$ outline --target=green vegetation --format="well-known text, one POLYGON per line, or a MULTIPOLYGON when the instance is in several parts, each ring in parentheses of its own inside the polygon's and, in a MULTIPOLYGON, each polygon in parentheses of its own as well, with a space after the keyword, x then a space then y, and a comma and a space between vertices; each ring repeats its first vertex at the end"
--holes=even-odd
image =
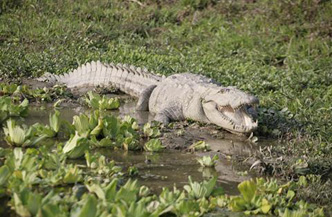
POLYGON ((149 141, 145 143, 144 148, 146 151, 153 152, 158 152, 162 150, 163 148, 164 150, 164 147, 159 139, 153 139, 149 140, 149 141))
MULTIPOLYGON (((147 68, 165 75, 189 71, 202 74, 215 79, 225 85, 233 85, 258 96, 261 103, 257 136, 277 137, 284 141, 276 147, 261 149, 260 158, 265 172, 279 177, 297 179, 302 175, 314 174, 320 175, 299 193, 308 200, 325 204, 330 202, 330 197, 322 197, 332 191, 329 174, 332 168, 332 124, 331 119, 332 85, 331 60, 332 2, 323 0, 237 1, 212 0, 138 1, 70 1, 4 0, 0 5, 0 122, 4 123, 9 117, 26 116, 28 104, 23 99, 51 102, 61 96, 72 96, 64 87, 29 89, 14 83, 23 77, 38 76, 46 72, 61 74, 91 60, 106 62, 126 63, 147 68), (3 85, 5 80, 11 85, 3 85), (312 194, 304 193, 309 189, 312 194)), ((0 195, 9 195, 12 199, 11 205, 19 215, 68 212, 68 207, 74 204, 75 216, 88 210, 99 212, 103 208, 95 207, 100 198, 90 194, 79 199, 80 203, 63 203, 56 193, 50 191, 46 198, 44 193, 31 188, 36 181, 37 172, 23 169, 16 170, 9 166, 0 169, 3 174, 0 180, 0 195), (7 190, 7 174, 13 174, 10 179, 12 183, 26 183, 18 189, 7 190), (32 198, 39 202, 31 204, 32 198)), ((89 141, 89 147, 111 147, 129 150, 142 149, 136 123, 132 118, 121 120, 111 116, 102 117, 90 115, 76 117, 73 126, 66 125, 72 137, 71 143, 67 143, 68 156, 83 156, 87 150, 86 146, 77 152, 70 148, 82 145, 82 141, 89 141)), ((39 126, 30 132, 37 133, 30 137, 29 128, 17 126, 12 123, 6 126, 7 141, 16 146, 26 146, 35 145, 32 139, 46 134, 56 136, 60 131, 55 121, 45 128, 39 126), (20 138, 14 138, 19 131, 20 138)), ((114 209, 107 207, 115 215, 128 215, 145 209, 148 202, 135 203, 142 199, 136 196, 131 202, 114 209)), ((57 178, 51 183, 65 183, 64 178, 80 181, 78 169, 74 167, 60 166, 64 172, 57 172, 57 178)), ((179 215, 197 206, 197 202, 183 201, 173 205, 173 213, 179 215)), ((272 202, 261 201, 248 207, 265 212, 272 202)), ((159 132, 146 126, 143 137, 152 138, 159 136, 159 132)), ((192 145, 190 150, 209 149, 203 141, 192 145)), ((64 165, 41 152, 50 165, 64 165)), ((29 149, 23 155, 35 156, 39 150, 29 149)), ((283 216, 289 216, 290 210, 282 210, 283 216)), ((58 156, 64 154, 60 144, 58 156)), ((10 184, 14 189, 19 185, 10 184)))
POLYGON ((208 144, 204 141, 199 141, 194 143, 188 147, 188 150, 193 151, 207 151, 211 150, 210 145, 208 144))
POLYGON ((14 121, 10 119, 10 120, 7 121, 7 127, 4 127, 3 129, 5 136, 5 140, 9 145, 14 146, 19 146, 24 147, 33 146, 35 145, 46 138, 46 135, 41 135, 40 137, 34 127, 30 127, 28 128, 25 126, 21 127, 16 125, 15 121, 14 121))
POLYGON ((214 167, 217 163, 217 162, 219 159, 218 155, 214 155, 211 159, 211 156, 204 156, 198 159, 197 160, 199 164, 203 167, 214 167))
POLYGON ((64 86, 62 86, 56 85, 51 88, 43 87, 45 88, 32 88, 26 85, 20 85, 13 83, 0 83, 0 96, 4 95, 5 96, 11 96, 16 99, 19 100, 22 98, 28 99, 33 101, 42 102, 51 102, 55 100, 56 99, 63 97, 72 97, 72 93, 64 86))
POLYGON ((86 98, 85 96, 85 101, 88 106, 94 109, 107 110, 118 109, 120 105, 119 99, 117 98, 108 98, 105 96, 100 96, 99 94, 91 92, 90 90, 87 94, 86 98))
MULTIPOLYGON (((60 112, 56 110, 53 114, 49 115, 49 126, 38 123, 31 126, 18 126, 13 119, 7 120, 6 125, 3 129, 6 141, 10 146, 6 148, 0 148, 0 199, 9 200, 8 205, 18 216, 67 216, 71 215, 88 216, 162 216, 166 215, 187 216, 201 216, 209 212, 215 211, 220 208, 252 214, 262 213, 283 216, 324 216, 323 210, 314 205, 301 201, 292 200, 296 197, 295 190, 308 183, 303 176, 300 183, 291 182, 281 186, 275 180, 267 181, 262 179, 247 181, 240 184, 239 188, 241 195, 231 197, 225 194, 222 188, 216 186, 217 176, 199 183, 194 181, 189 177, 188 185, 183 186, 184 190, 178 190, 174 188, 173 192, 166 188, 159 195, 151 193, 148 187, 138 185, 136 181, 128 180, 125 184, 122 169, 114 161, 110 161, 99 152, 93 150, 100 147, 122 148, 126 150, 143 150, 140 138, 154 137, 144 144, 144 150, 152 152, 158 152, 164 148, 157 137, 160 133, 158 127, 147 124, 140 128, 134 119, 127 116, 122 120, 110 115, 101 115, 98 108, 89 114, 81 114, 74 116, 72 124, 67 123, 67 128, 62 128, 64 121, 60 119, 60 112), (59 140, 58 135, 72 134, 64 144, 63 139, 59 140), (293 188, 284 195, 282 193, 285 186, 293 188), (45 138, 56 138, 46 143, 45 138), (81 160, 84 155, 85 161, 83 165, 81 160), (30 147, 25 150, 20 147, 30 147)), ((211 166, 215 164, 217 157, 201 159, 203 166, 211 166)), ((192 146, 204 150, 208 147, 206 143, 199 141, 192 146)), ((128 170, 128 176, 133 176, 138 173, 137 168, 131 166, 128 170)))
POLYGON ((20 148, 15 148, 5 158, 4 165, 0 167, 0 196, 3 198, 10 197, 9 206, 20 216, 70 216, 79 211, 79 216, 159 216, 166 214, 180 216, 201 216, 205 213, 221 208, 244 212, 250 214, 259 213, 270 214, 274 213, 278 216, 324 216, 323 211, 303 201, 294 202, 295 194, 293 189, 298 187, 301 183, 290 182, 284 185, 278 185, 276 181, 260 179, 243 182, 239 186, 240 196, 228 196, 224 194, 222 188, 216 186, 216 177, 200 183, 192 181, 190 177, 188 185, 184 186, 184 190, 179 190, 175 188, 171 191, 165 187, 159 195, 152 194, 147 186, 139 186, 136 181, 128 180, 125 184, 120 184, 121 174, 121 169, 112 162, 107 163, 103 155, 93 156, 88 150, 85 155, 86 161, 86 167, 80 170, 76 164, 67 163, 65 155, 58 151, 54 152, 31 148, 24 151, 20 148), (63 186, 55 191, 49 186, 63 186))
POLYGON ((13 103, 10 97, 2 96, 0 98, 0 124, 10 117, 15 117, 26 116, 28 112, 28 107, 29 101, 27 100, 26 99, 19 104, 18 105, 13 103))

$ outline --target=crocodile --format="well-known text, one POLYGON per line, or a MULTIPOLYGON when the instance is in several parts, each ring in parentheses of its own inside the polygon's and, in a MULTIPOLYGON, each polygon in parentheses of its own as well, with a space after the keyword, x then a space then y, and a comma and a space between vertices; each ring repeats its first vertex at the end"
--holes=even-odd
POLYGON ((94 61, 85 64, 70 72, 63 75, 55 75, 48 72, 36 80, 49 82, 52 84, 64 84, 69 88, 77 88, 91 86, 103 86, 112 85, 125 93, 138 99, 136 110, 148 110, 155 115, 155 120, 165 124, 174 121, 189 119, 205 123, 211 123, 221 127, 226 130, 238 134, 247 134, 255 130, 258 126, 257 115, 258 98, 242 91, 232 86, 224 87, 210 78, 200 75, 189 73, 174 74, 167 77, 158 75, 147 70, 147 69, 124 64, 105 64, 98 61, 94 61))

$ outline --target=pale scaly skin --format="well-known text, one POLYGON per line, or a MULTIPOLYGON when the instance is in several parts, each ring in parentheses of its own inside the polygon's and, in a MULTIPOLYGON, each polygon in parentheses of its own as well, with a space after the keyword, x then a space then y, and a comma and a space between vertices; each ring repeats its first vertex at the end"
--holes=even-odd
POLYGON ((202 76, 189 73, 178 74, 172 75, 166 78, 132 66, 117 64, 103 64, 99 62, 92 62, 86 64, 71 72, 62 76, 47 74, 37 80, 52 82, 53 84, 58 83, 66 84, 69 88, 91 86, 106 86, 111 84, 127 94, 138 98, 137 110, 148 110, 156 115, 154 119, 168 125, 169 121, 190 119, 201 122, 215 124, 233 133, 242 134, 246 134, 254 131, 257 127, 256 106, 260 103, 257 98, 240 90, 235 87, 223 87, 211 79, 202 76))

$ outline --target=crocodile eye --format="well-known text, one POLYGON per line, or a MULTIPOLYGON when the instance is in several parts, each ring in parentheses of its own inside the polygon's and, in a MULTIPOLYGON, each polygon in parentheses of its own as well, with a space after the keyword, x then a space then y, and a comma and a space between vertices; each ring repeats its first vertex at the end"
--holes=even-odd
POLYGON ((217 92, 222 94, 224 94, 222 93, 228 92, 231 90, 228 88, 224 88, 222 89, 221 89, 217 92))

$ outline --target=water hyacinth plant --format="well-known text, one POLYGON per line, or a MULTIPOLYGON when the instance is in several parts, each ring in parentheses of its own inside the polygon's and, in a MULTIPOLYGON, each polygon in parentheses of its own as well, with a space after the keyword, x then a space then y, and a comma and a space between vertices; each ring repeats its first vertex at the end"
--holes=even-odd
POLYGON ((198 159, 197 160, 199 164, 203 167, 214 167, 217 163, 217 162, 219 159, 218 155, 214 155, 211 159, 211 156, 204 156, 198 159))
POLYGON ((215 188, 216 183, 217 181, 217 177, 214 177, 212 178, 208 181, 204 181, 201 183, 196 182, 192 181, 191 177, 190 176, 188 177, 189 183, 189 184, 184 186, 183 188, 185 189, 190 197, 198 199, 210 197, 209 196, 213 194, 219 195, 217 194, 222 194, 223 192, 222 188, 215 188))
POLYGON ((63 148, 63 153, 67 155, 69 159, 70 158, 78 158, 84 155, 85 151, 89 149, 90 142, 86 137, 80 136, 78 132, 76 132, 66 143, 63 148))
POLYGON ((200 141, 196 142, 189 146, 188 149, 190 151, 207 151, 211 150, 210 145, 208 144, 204 141, 200 141))
POLYGON ((120 103, 118 98, 107 98, 105 95, 101 96, 98 94, 91 91, 89 91, 84 99, 86 104, 90 107, 94 109, 106 110, 110 110, 117 109, 120 107, 120 103))
POLYGON ((42 135, 51 138, 57 136, 60 130, 62 120, 61 122, 60 117, 60 112, 57 110, 55 110, 54 114, 49 114, 49 125, 43 125, 39 123, 34 124, 32 127, 36 129, 38 135, 42 135))
POLYGON ((144 150, 151 152, 159 152, 165 148, 162 144, 163 143, 159 140, 161 139, 150 139, 149 141, 145 143, 144 148, 144 150))
POLYGON ((10 117, 15 117, 26 116, 28 112, 28 107, 29 101, 26 99, 24 99, 21 103, 17 105, 13 103, 10 97, 4 96, 0 96, 0 123, 1 123, 10 117))
POLYGON ((28 128, 25 126, 21 127, 16 125, 15 121, 11 119, 10 118, 7 122, 7 127, 3 128, 5 135, 5 141, 6 141, 8 145, 15 146, 27 147, 28 146, 33 146, 45 139, 48 136, 44 135, 38 136, 36 130, 32 127, 28 128))
POLYGON ((307 216, 308 212, 314 212, 308 216, 324 216, 323 210, 318 208, 310 208, 307 203, 301 200, 294 202, 295 196, 296 195, 293 189, 295 187, 295 183, 290 182, 282 185, 279 185, 275 179, 267 180, 260 178, 244 181, 238 185, 238 188, 241 194, 242 195, 231 197, 228 205, 231 210, 236 211, 244 211, 245 214, 249 215, 266 214, 286 217, 301 216, 307 216), (292 211, 290 210, 295 209, 292 211))
POLYGON ((144 136, 151 138, 155 138, 160 136, 161 135, 160 131, 158 127, 158 125, 154 126, 153 127, 151 123, 146 123, 145 125, 144 123, 143 130, 144 136))
POLYGON ((19 88, 18 87, 20 86, 14 83, 7 84, 5 83, 0 83, 0 91, 1 95, 11 95, 18 91, 19 88))

